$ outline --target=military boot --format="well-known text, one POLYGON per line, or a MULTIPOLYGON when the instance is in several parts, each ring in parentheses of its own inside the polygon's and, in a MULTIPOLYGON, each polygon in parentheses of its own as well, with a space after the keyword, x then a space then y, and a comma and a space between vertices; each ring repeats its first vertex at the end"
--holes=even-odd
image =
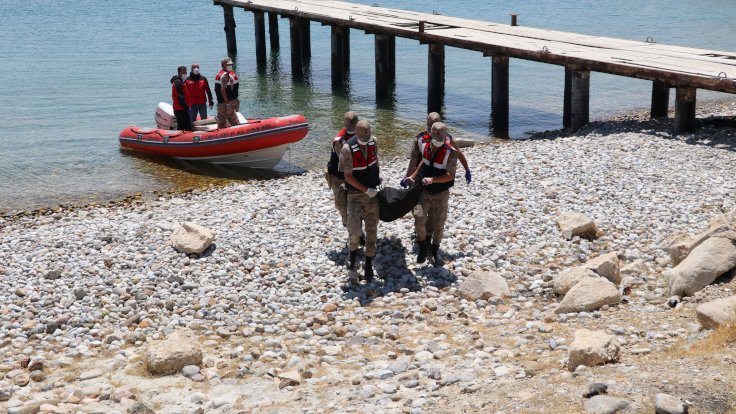
POLYGON ((427 258, 428 250, 430 241, 427 238, 426 240, 418 242, 419 248, 419 250, 417 258, 417 263, 421 264, 425 262, 427 258))
POLYGON ((440 267, 443 263, 439 253, 440 244, 432 244, 431 247, 431 253, 433 260, 434 264, 440 267))
POLYGON ((355 251, 350 251, 349 256, 349 262, 347 268, 350 270, 354 270, 357 257, 358 250, 353 250, 355 251))
POLYGON ((367 257, 366 255, 364 265, 364 277, 367 281, 371 281, 374 275, 373 270, 372 263, 373 257, 367 257))

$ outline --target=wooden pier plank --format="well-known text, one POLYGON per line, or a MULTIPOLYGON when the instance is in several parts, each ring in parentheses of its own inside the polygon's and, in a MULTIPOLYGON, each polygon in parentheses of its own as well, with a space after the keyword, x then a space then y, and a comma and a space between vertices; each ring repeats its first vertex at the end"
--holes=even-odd
POLYGON ((360 29, 373 34, 385 34, 455 47, 558 65, 572 66, 599 72, 651 80, 658 80, 689 87, 736 93, 736 53, 637 41, 503 24, 389 8, 378 7, 331 0, 214 0, 215 4, 276 13, 282 15, 318 21, 324 24, 360 29), (425 32, 419 33, 419 21, 425 21, 425 32), (724 73, 731 78, 718 79, 724 73))

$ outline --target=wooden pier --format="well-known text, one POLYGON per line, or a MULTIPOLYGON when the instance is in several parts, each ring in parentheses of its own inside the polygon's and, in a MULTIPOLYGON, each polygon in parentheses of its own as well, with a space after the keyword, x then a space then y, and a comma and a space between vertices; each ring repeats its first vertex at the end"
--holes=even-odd
POLYGON ((376 98, 388 97, 395 78, 395 37, 414 39, 428 46, 428 111, 440 111, 444 97, 445 46, 478 51, 491 58, 492 76, 492 126, 496 137, 508 136, 509 118, 509 59, 516 58, 563 66, 565 71, 563 126, 575 131, 589 122, 590 72, 599 72, 652 81, 651 117, 667 117, 670 89, 676 88, 676 98, 674 127, 676 132, 690 132, 696 130, 695 107, 697 88, 736 94, 736 52, 724 52, 660 44, 651 39, 635 41, 517 26, 516 15, 512 15, 512 24, 503 24, 330 0, 214 0, 214 4, 223 7, 228 52, 237 53, 233 8, 238 7, 254 13, 257 64, 265 66, 266 54, 265 12, 268 16, 271 49, 279 47, 277 15, 290 20, 292 71, 297 77, 302 75, 304 60, 311 56, 310 25, 312 21, 331 26, 332 85, 341 85, 350 66, 350 29, 358 29, 375 36, 376 98))

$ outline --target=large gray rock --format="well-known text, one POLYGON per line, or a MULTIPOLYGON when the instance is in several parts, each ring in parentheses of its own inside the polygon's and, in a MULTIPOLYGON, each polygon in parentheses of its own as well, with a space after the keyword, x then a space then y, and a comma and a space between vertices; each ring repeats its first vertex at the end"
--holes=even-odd
POLYGON ((736 221, 734 221, 735 216, 731 213, 717 217, 711 221, 706 229, 702 232, 696 235, 692 236, 688 234, 678 234, 670 237, 663 242, 662 247, 669 254, 675 267, 680 263, 688 256, 690 252, 709 238, 716 237, 728 238, 732 240, 736 240, 736 221))
POLYGON ((573 268, 565 269, 555 276, 553 280, 553 291, 559 295, 564 295, 575 285, 585 278, 591 277, 596 278, 601 277, 585 266, 579 266, 573 268))
POLYGON ((620 283, 622 276, 621 277, 620 263, 616 252, 611 252, 592 259, 587 262, 583 265, 586 268, 593 271, 600 276, 605 278, 618 285, 620 283))
POLYGON ((625 409, 629 406, 629 402, 619 398, 601 395, 597 395, 588 400, 584 404, 584 409, 586 413, 593 414, 613 414, 625 409))
POLYGON ((655 414, 688 414, 688 405, 683 402, 678 398, 662 393, 658 393, 655 397, 655 414))
POLYGON ((601 331, 592 331, 585 329, 580 329, 575 331, 575 338, 569 349, 568 369, 573 372, 578 366, 583 365, 590 367, 601 365, 618 360, 620 353, 620 348, 614 336, 601 331))
POLYGON ((736 324, 736 296, 732 296, 715 300, 702 304, 696 308, 696 312, 698 320, 703 327, 709 329, 714 329, 724 324, 731 323, 736 324))
POLYGON ((470 301, 487 300, 493 297, 510 297, 511 295, 507 282, 503 277, 496 273, 491 271, 475 271, 468 275, 458 288, 459 294, 465 299, 470 301))
POLYGON ((603 232, 599 229, 591 219, 582 213, 569 212, 562 215, 557 218, 557 223, 564 237, 569 240, 576 236, 588 239, 596 239, 602 236, 603 232))
POLYGON ((713 282, 718 277, 736 267, 736 246, 730 238, 712 237, 704 241, 692 250, 684 260, 674 268, 663 272, 670 289, 670 295, 679 296, 692 295, 713 282))
POLYGON ((192 365, 201 366, 203 356, 199 343, 194 332, 187 328, 180 328, 164 340, 156 344, 151 345, 145 355, 145 360, 146 366, 149 372, 155 375, 164 375, 177 373, 182 370, 185 366, 192 365))
POLYGON ((596 310, 606 305, 615 305, 619 303, 621 299, 621 294, 614 284, 602 277, 585 277, 571 288, 564 297, 555 311, 555 313, 559 313, 579 312, 596 310))
POLYGON ((206 250, 214 241, 215 237, 214 233, 209 229, 197 224, 190 222, 186 222, 174 229, 170 239, 173 247, 177 250, 183 253, 189 254, 193 253, 200 254, 206 250))

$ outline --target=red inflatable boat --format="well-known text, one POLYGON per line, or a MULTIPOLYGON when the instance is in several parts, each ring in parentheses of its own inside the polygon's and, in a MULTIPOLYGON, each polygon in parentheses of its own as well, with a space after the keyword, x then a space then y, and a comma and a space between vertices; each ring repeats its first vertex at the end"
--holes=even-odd
POLYGON ((203 161, 218 164, 267 169, 272 169, 281 159, 289 144, 297 142, 304 138, 308 131, 308 123, 304 116, 296 115, 258 120, 246 120, 238 113, 242 124, 222 129, 217 128, 216 121, 212 118, 194 123, 194 131, 185 131, 175 130, 175 120, 170 105, 162 103, 157 110, 156 121, 159 128, 154 129, 135 126, 127 127, 120 133, 119 140, 120 146, 127 149, 192 161, 203 161))

